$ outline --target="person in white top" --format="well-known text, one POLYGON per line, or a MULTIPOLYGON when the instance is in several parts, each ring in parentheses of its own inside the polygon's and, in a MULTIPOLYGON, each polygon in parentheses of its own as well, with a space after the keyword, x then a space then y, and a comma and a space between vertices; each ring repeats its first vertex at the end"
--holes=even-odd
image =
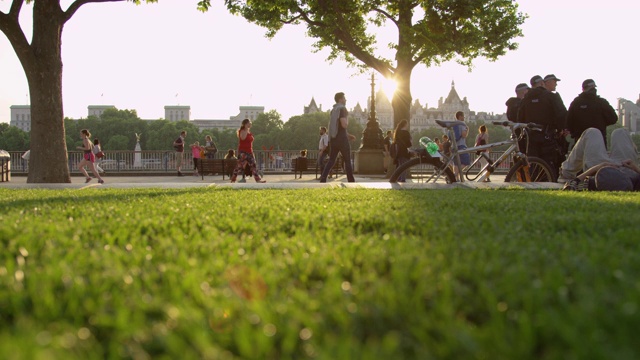
POLYGON ((322 126, 320 129, 319 150, 318 157, 318 167, 321 173, 323 172, 324 168, 325 161, 329 155, 329 138, 326 127, 322 126))

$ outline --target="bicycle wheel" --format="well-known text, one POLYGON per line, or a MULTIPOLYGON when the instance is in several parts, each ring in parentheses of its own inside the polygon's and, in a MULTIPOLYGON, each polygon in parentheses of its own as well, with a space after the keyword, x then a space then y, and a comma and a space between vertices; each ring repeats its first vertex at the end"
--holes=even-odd
POLYGON ((553 172, 547 162, 537 157, 528 157, 529 166, 526 166, 526 159, 519 159, 510 169, 505 178, 505 182, 555 182, 553 172))
POLYGON ((399 166, 390 177, 390 183, 396 183, 400 175, 405 171, 407 171, 407 182, 420 183, 440 183, 447 184, 455 182, 455 178, 453 173, 450 168, 444 168, 444 164, 438 158, 424 157, 415 157, 399 166))

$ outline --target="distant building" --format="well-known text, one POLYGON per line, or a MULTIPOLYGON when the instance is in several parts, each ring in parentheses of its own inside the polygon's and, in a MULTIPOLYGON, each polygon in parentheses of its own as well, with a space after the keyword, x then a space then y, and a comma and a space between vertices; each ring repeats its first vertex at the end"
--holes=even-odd
POLYGON ((15 126, 28 133, 31 129, 30 105, 11 105, 10 108, 10 126, 15 126))
MULTIPOLYGON (((410 127, 411 131, 421 131, 428 128, 436 126, 435 120, 455 120, 455 113, 462 110, 468 120, 478 120, 487 119, 495 117, 500 119, 504 117, 503 115, 489 115, 486 113, 480 113, 474 117, 475 113, 471 112, 469 108, 469 104, 465 96, 462 100, 455 89, 455 84, 452 80, 450 92, 446 98, 440 98, 438 102, 438 108, 428 108, 426 103, 423 107, 417 98, 410 107, 410 127)), ((376 94, 376 116, 381 128, 384 131, 393 129, 394 121, 394 114, 391 102, 382 90, 378 90, 376 94)), ((359 102, 353 110, 349 114, 364 127, 369 118, 369 111, 361 109, 359 102)), ((371 107, 371 99, 369 96, 368 102, 369 110, 371 107)))
POLYGON ((239 114, 230 117, 229 120, 223 120, 203 119, 193 120, 192 123, 198 127, 200 131, 218 129, 218 130, 231 129, 239 129, 243 120, 246 119, 255 120, 260 114, 264 113, 264 106, 239 106, 239 114))
POLYGON ((190 106, 169 105, 164 107, 165 113, 165 119, 171 121, 178 121, 185 120, 189 121, 191 115, 190 106))
POLYGON ((240 106, 239 109, 239 114, 233 117, 230 117, 230 120, 237 120, 241 121, 245 119, 253 120, 257 119, 258 115, 264 113, 264 106, 240 106))
POLYGON ((631 101, 621 98, 618 99, 618 115, 619 121, 622 125, 622 126, 628 130, 633 134, 637 134, 640 127, 640 95, 638 99, 635 104, 631 101))
POLYGON ((88 108, 88 116, 94 116, 100 119, 102 115, 105 110, 110 109, 116 109, 116 107, 112 105, 89 105, 88 108))
POLYGON ((304 106, 303 113, 304 114, 311 114, 315 113, 322 112, 322 105, 321 105, 318 107, 315 101, 314 97, 313 96, 310 103, 308 106, 304 106))

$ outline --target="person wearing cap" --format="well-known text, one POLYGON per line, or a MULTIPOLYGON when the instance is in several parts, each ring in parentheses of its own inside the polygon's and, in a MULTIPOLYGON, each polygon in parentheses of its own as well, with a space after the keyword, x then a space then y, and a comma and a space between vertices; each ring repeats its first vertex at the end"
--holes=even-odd
POLYGON ((614 109, 607 100, 598 96, 595 81, 591 79, 587 79, 582 84, 582 92, 574 99, 570 105, 567 118, 567 127, 572 137, 577 141, 585 130, 589 128, 595 128, 600 130, 606 147, 607 146, 606 133, 606 127, 615 124, 618 119, 614 109))
POLYGON ((528 131, 528 147, 519 149, 528 155, 538 157, 546 161, 557 175, 561 161, 561 154, 559 146, 556 140, 556 131, 562 130, 562 123, 560 120, 562 113, 557 104, 554 94, 549 91, 545 88, 544 80, 541 76, 537 75, 532 77, 530 81, 531 87, 523 99, 518 112, 517 122, 522 123, 537 123, 545 128, 541 131, 528 131))
POLYGON ((558 162, 560 163, 564 160, 569 148, 569 144, 565 137, 569 134, 569 132, 566 125, 567 109, 560 95, 557 91, 557 83, 562 80, 558 78, 553 74, 549 74, 544 77, 544 85, 547 90, 551 92, 554 97, 554 103, 556 107, 558 116, 557 120, 558 128, 555 137, 560 149, 560 152, 558 162))
POLYGON ((515 89, 516 97, 512 97, 507 100, 505 104, 507 107, 507 119, 511 121, 517 121, 517 112, 522 100, 530 88, 526 83, 519 83, 515 89))
POLYGON ((604 141, 599 130, 595 128, 588 128, 583 133, 566 160, 562 165, 558 182, 565 182, 564 190, 632 191, 640 191, 640 168, 637 163, 638 155, 637 149, 630 136, 628 130, 622 128, 614 130, 611 137, 611 154, 607 153, 604 141), (585 170, 582 174, 576 176, 577 172, 585 170))

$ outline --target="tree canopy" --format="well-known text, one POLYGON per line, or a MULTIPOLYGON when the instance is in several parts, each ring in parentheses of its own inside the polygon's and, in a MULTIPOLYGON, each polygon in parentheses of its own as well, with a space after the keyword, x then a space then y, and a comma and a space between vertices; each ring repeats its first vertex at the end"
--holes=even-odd
MULTIPOLYGON (((398 85, 392 101, 395 124, 401 119, 408 119, 411 102, 410 81, 412 69, 419 64, 430 66, 453 60, 470 67, 473 60, 479 57, 495 60, 509 50, 515 50, 517 46, 513 39, 523 34, 519 28, 527 17, 518 11, 517 2, 509 0, 325 0, 224 0, 228 10, 266 28, 266 37, 273 37, 285 24, 305 24, 308 36, 317 39, 313 46, 316 50, 329 49, 329 61, 341 58, 351 65, 361 69, 374 69, 388 79, 395 80, 398 85), (383 27, 393 29, 397 34, 397 41, 388 45, 393 57, 385 56, 385 51, 379 51, 374 29, 383 27)), ((209 2, 200 2, 202 7, 207 8, 209 2)))

